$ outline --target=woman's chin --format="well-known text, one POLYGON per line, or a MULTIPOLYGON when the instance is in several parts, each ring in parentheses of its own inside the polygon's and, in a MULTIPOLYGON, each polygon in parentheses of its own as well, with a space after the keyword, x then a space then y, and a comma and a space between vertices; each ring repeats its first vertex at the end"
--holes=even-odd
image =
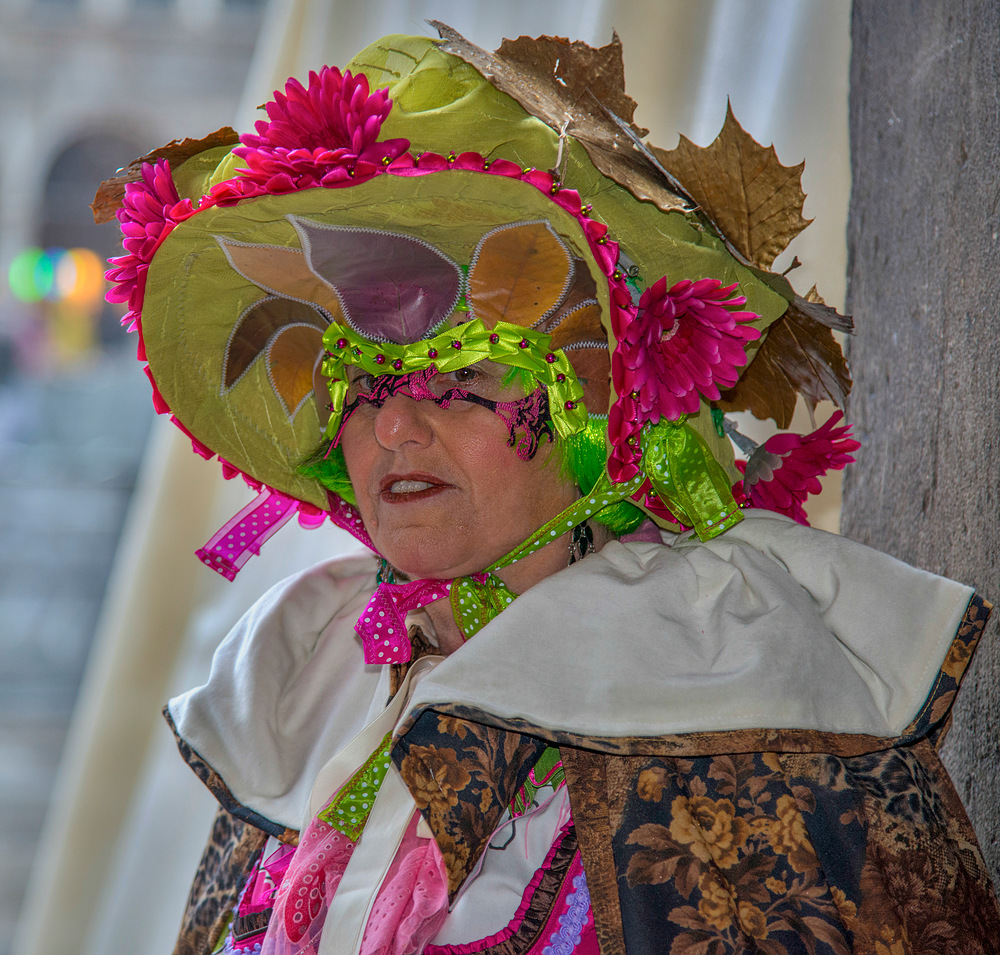
POLYGON ((421 539, 410 541, 406 539, 407 535, 399 534, 385 547, 380 550, 393 567, 412 580, 425 579, 449 579, 481 572, 506 552, 493 553, 489 548, 468 546, 468 535, 465 531, 438 536, 421 534, 421 539))
POLYGON ((445 563, 439 556, 434 559, 406 558, 394 559, 386 555, 392 566, 411 580, 430 579, 441 579, 448 580, 458 577, 465 576, 482 571, 490 562, 482 562, 477 560, 457 563, 445 563))

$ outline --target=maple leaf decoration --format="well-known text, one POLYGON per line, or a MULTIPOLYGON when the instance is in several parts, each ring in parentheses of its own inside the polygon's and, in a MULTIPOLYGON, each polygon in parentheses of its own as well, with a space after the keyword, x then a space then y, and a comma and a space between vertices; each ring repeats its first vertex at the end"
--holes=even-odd
POLYGON ((747 262, 769 270, 775 259, 810 221, 801 216, 805 196, 800 185, 804 163, 789 167, 780 164, 773 146, 764 148, 743 130, 728 103, 726 117, 720 133, 708 147, 699 147, 682 135, 675 150, 651 149, 665 167, 683 183, 686 189, 747 262))
POLYGON ((96 223, 101 224, 113 220, 116 212, 123 204, 126 183, 142 181, 142 167, 144 163, 154 163, 162 157, 169 162, 171 169, 176 169, 186 160, 208 149, 219 146, 232 146, 239 142, 238 134, 231 127, 223 127, 200 140, 189 138, 174 141, 132 161, 128 167, 119 171, 118 175, 102 182, 98 189, 91 207, 96 223))
MULTIPOLYGON (((759 419, 772 417, 780 429, 789 427, 795 407, 797 394, 801 394, 811 412, 821 400, 830 400, 843 410, 852 384, 847 364, 840 345, 829 328, 816 320, 793 300, 785 314, 769 327, 765 341, 734 387, 721 393, 721 399, 715 403, 724 411, 748 411, 759 419)), ((814 286, 803 301, 808 305, 824 305, 814 286)))
MULTIPOLYGON (((720 135, 707 147, 700 147, 682 136, 676 149, 669 151, 651 147, 661 162, 681 181, 734 253, 748 264, 769 271, 775 259, 810 222, 801 215, 805 197, 801 187, 803 165, 782 166, 773 147, 763 147, 744 131, 729 106, 720 135)), ((830 330, 851 331, 852 321, 824 304, 814 288, 802 299, 781 276, 770 276, 790 303, 786 313, 769 327, 761 347, 734 387, 724 392, 717 404, 723 411, 749 411, 760 420, 771 416, 780 428, 789 427, 799 393, 812 411, 820 400, 831 400, 842 409, 852 384, 842 349, 830 330)))
POLYGON ((565 132, 582 144, 596 168, 640 199, 651 201, 664 211, 690 211, 695 203, 641 140, 649 131, 632 123, 636 103, 625 93, 622 48, 616 33, 606 46, 596 49, 583 42, 556 37, 505 39, 493 54, 473 44, 447 25, 433 19, 430 23, 442 38, 441 49, 472 65, 497 88, 556 131, 565 132))

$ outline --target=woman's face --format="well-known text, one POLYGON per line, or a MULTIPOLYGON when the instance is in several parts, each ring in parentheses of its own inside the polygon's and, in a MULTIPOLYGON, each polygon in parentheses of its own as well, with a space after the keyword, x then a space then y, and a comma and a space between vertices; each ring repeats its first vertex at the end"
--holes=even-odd
MULTIPOLYGON (((451 578, 480 571, 515 547, 580 496, 574 484, 561 475, 552 444, 542 443, 533 459, 525 461, 509 446, 507 424, 495 413, 479 405, 457 399, 447 409, 432 401, 394 394, 380 407, 361 403, 344 426, 341 444, 361 515, 376 547, 394 566, 413 578, 451 578)), ((450 387, 461 387, 493 400, 510 401, 523 395, 502 383, 506 367, 486 361, 443 377, 450 387)), ((358 369, 351 369, 351 395, 366 387, 369 377, 358 369)))

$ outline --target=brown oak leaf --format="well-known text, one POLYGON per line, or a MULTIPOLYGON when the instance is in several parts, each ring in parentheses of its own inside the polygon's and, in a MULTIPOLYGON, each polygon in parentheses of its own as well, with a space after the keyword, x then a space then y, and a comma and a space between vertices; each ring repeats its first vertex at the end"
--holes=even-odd
POLYGON ((443 41, 440 48, 472 65, 497 88, 517 101, 526 111, 559 132, 565 132, 582 144, 596 168, 640 199, 651 201, 664 210, 690 210, 694 203, 642 139, 649 131, 635 125, 632 120, 636 104, 625 92, 621 42, 616 33, 606 46, 596 49, 582 42, 556 37, 505 39, 493 54, 473 44, 446 24, 432 20, 429 24, 437 29, 443 41))
POLYGON ((681 135, 677 148, 669 151, 653 147, 653 151, 667 169, 676 177, 733 246, 747 261, 761 268, 768 269, 794 236, 810 223, 801 215, 805 196, 800 185, 804 163, 789 167, 781 164, 773 147, 762 147, 743 129, 727 104, 726 119, 718 136, 708 147, 700 147, 681 135))
POLYGON ((141 166, 165 157, 174 169, 191 157, 214 147, 235 145, 239 140, 238 134, 231 127, 223 127, 201 139, 175 140, 133 161, 117 175, 101 183, 91 207, 96 223, 101 224, 114 219, 116 210, 123 204, 126 183, 140 181, 142 177, 141 166))
MULTIPOLYGON (((830 400, 843 410, 852 383, 848 367, 840 345, 830 329, 816 322, 792 301, 785 313, 769 328, 764 342, 733 388, 722 392, 717 405, 725 412, 748 411, 758 419, 773 418, 780 429, 789 427, 795 407, 796 397, 800 392, 811 412, 822 400, 830 400)), ((810 302, 822 302, 813 287, 805 298, 810 302)))

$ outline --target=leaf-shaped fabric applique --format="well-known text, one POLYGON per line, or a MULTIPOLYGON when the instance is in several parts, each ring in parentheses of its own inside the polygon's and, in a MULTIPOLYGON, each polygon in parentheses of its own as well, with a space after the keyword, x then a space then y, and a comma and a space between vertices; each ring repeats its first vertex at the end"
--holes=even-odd
POLYGON ((407 345, 433 334, 452 313, 461 295, 463 276, 461 268, 443 253, 428 243, 410 236, 366 228, 329 226, 290 216, 298 232, 306 259, 315 273, 337 290, 347 323, 363 336, 407 345))
POLYGON ((98 189, 91 207, 96 223, 102 224, 115 218, 115 213, 123 204, 126 183, 142 181, 142 167, 144 163, 154 163, 161 158, 167 159, 173 171, 187 160, 194 156, 216 147, 237 145, 239 141, 239 134, 230 127, 223 127, 208 136, 200 139, 175 140, 133 161, 118 175, 102 182, 98 189))
POLYGON ((342 307, 337 295, 331 286, 311 270, 306 257, 301 250, 271 245, 239 243, 217 235, 216 240, 225 253, 233 269, 249 281, 261 289, 283 297, 313 303, 327 310, 335 322, 342 321, 342 307))
POLYGON ((223 389, 228 390, 235 384, 254 361, 263 353, 272 339, 279 330, 287 326, 307 324, 318 330, 321 336, 328 324, 327 318, 316 310, 305 304, 284 298, 267 298, 251 306, 235 324, 228 340, 223 361, 223 389))
POLYGON ((598 347, 568 347, 565 351, 579 380, 584 393, 584 402, 589 413, 594 414, 607 414, 610 404, 610 353, 605 345, 598 347))
POLYGON ((303 402, 313 390, 313 373, 317 357, 323 351, 322 332, 312 325, 303 324, 286 327, 276 334, 269 345, 266 356, 268 375, 275 393, 281 401, 289 418, 293 419, 303 402))
POLYGON ((513 98, 529 113, 558 131, 564 131, 581 143, 597 169, 640 199, 651 201, 665 211, 691 209, 689 197, 641 140, 648 132, 631 122, 636 104, 624 91, 624 71, 621 45, 616 33, 608 45, 596 50, 583 42, 554 37, 505 39, 496 53, 490 53, 466 40, 461 34, 439 21, 430 21, 444 40, 440 48, 474 66, 497 88, 513 98))
MULTIPOLYGON (((564 317, 551 333, 553 348, 565 348, 569 345, 579 342, 606 342, 607 335, 601 323, 601 310, 597 302, 582 305, 564 317)), ((607 350, 607 345, 602 346, 607 350)))
POLYGON ((583 305, 597 304, 597 290, 595 282, 589 270, 583 261, 573 257, 573 276, 571 285, 556 310, 535 325, 538 330, 552 335, 565 317, 576 311, 583 305))
MULTIPOLYGON (((718 405, 723 411, 748 411, 760 420, 771 416, 782 430, 790 426, 798 392, 812 411, 821 400, 831 400, 843 410, 852 383, 848 367, 840 345, 830 329, 818 323, 793 302, 783 316, 770 326, 764 342, 733 388, 722 392, 718 405)), ((821 302, 813 287, 806 298, 816 305, 821 302)))
POLYGON ((739 253, 759 268, 769 269, 776 257, 809 222, 801 215, 805 197, 800 185, 804 162, 790 168, 780 164, 773 146, 764 148, 745 131, 734 117, 731 107, 727 107, 726 120, 717 138, 708 147, 699 147, 682 135, 676 150, 652 149, 666 168, 683 182, 685 187, 739 253))
POLYGON ((468 300, 472 314, 490 328, 500 321, 524 327, 537 325, 559 305, 570 286, 573 270, 572 258, 566 246, 546 222, 536 221, 503 226, 490 231, 480 240, 471 263, 468 281, 468 300))

